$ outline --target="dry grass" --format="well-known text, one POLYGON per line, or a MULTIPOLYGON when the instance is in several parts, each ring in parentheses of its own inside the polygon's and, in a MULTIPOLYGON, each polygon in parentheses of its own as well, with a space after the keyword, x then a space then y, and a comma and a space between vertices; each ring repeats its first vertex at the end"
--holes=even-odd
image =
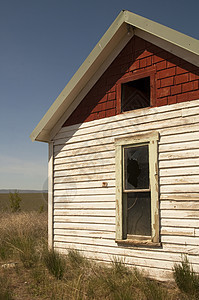
POLYGON ((123 262, 115 258, 109 267, 93 263, 82 256, 79 252, 71 250, 67 256, 61 256, 60 254, 47 250, 47 214, 34 212, 28 213, 21 212, 12 214, 4 213, 0 214, 1 221, 0 226, 0 254, 1 264, 10 263, 15 263, 17 264, 7 269, 0 268, 0 300, 20 300, 24 299, 29 300, 84 300, 91 299, 100 300, 104 299, 111 300, 132 300, 130 299, 150 300, 185 299, 174 284, 170 289, 168 285, 161 284, 156 281, 147 278, 135 269, 131 270, 125 266, 123 262))
MULTIPOLYGON (((48 197, 47 193, 20 193, 19 195, 22 200, 20 203, 21 210, 26 212, 35 211, 39 212, 42 206, 45 212, 46 210, 47 212, 47 207, 48 197)), ((5 211, 9 212, 11 211, 10 204, 10 198, 9 193, 0 193, 0 211, 5 211)))
POLYGON ((24 259, 24 262, 28 260, 28 256, 32 257, 33 260, 33 254, 41 252, 40 248, 42 247, 43 243, 46 243, 47 237, 47 217, 46 213, 42 213, 32 212, 28 213, 24 212, 9 214, 11 213, 0 213, 0 220, 1 218, 0 227, 0 258, 3 262, 11 258, 16 260, 19 256, 24 259))
POLYGON ((36 212, 26 212, 12 213, 14 214, 4 212, 0 212, 0 217, 1 221, 0 226, 0 230, 1 234, 3 234, 7 235, 8 233, 13 234, 16 230, 16 233, 20 235, 21 233, 32 234, 37 236, 41 234, 39 233, 45 234, 46 238, 47 236, 47 217, 46 213, 40 214, 36 212))

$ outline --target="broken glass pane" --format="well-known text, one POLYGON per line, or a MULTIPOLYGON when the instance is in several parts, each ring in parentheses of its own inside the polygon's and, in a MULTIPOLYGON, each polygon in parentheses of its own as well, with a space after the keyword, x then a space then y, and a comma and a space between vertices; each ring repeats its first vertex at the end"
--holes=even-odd
POLYGON ((137 193, 128 193, 127 196, 127 235, 138 235, 151 236, 151 207, 150 192, 141 192, 137 193))
POLYGON ((149 189, 149 161, 148 156, 149 158, 148 149, 148 145, 144 145, 142 146, 136 147, 132 147, 124 148, 124 186, 125 190, 138 189, 149 189))

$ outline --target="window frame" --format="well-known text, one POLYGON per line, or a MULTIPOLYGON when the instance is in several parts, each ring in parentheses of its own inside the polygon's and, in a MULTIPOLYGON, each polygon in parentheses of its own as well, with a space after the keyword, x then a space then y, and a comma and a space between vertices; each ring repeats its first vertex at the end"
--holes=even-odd
POLYGON ((159 195, 158 172, 158 147, 159 133, 156 131, 149 133, 120 138, 115 139, 115 154, 116 176, 116 242, 119 243, 143 244, 154 245, 160 245, 159 224, 159 195), (149 177, 151 197, 151 237, 139 236, 134 235, 132 239, 127 238, 126 217, 126 210, 125 203, 127 203, 125 200, 125 195, 126 193, 123 189, 123 172, 124 167, 123 158, 123 148, 127 146, 140 146, 148 144, 149 154, 149 177))
POLYGON ((146 70, 137 71, 136 73, 129 74, 119 80, 118 80, 116 88, 117 94, 117 100, 116 98, 117 104, 117 114, 126 113, 127 113, 135 110, 131 110, 123 112, 122 111, 121 99, 122 97, 122 84, 137 80, 148 77, 150 77, 150 106, 144 107, 145 108, 140 108, 138 109, 143 109, 156 106, 155 105, 156 99, 155 90, 156 92, 155 83, 155 71, 154 67, 153 67, 146 70))

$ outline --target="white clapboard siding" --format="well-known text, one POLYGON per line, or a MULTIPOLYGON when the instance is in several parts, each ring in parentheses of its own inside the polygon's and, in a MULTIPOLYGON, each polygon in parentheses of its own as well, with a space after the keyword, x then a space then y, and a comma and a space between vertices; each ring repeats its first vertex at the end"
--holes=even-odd
POLYGON ((169 227, 162 227, 161 230, 161 235, 170 235, 174 236, 172 235, 183 236, 196 236, 196 234, 194 228, 185 228, 169 227))
POLYGON ((186 201, 184 200, 193 201, 199 201, 199 193, 194 193, 196 192, 190 193, 182 193, 182 190, 181 193, 177 193, 173 194, 174 193, 168 194, 161 194, 160 196, 160 200, 173 200, 186 201))
POLYGON ((54 212, 54 216, 63 216, 63 220, 65 216, 69 217, 70 216, 81 216, 79 217, 86 216, 100 216, 111 217, 115 217, 115 209, 77 209, 79 210, 71 209, 64 209, 63 213, 60 213, 60 210, 56 210, 55 208, 54 212))
MULTIPOLYGON (((83 129, 87 128, 88 129, 93 128, 93 127, 102 125, 106 129, 106 125, 110 123, 109 119, 113 123, 118 123, 118 116, 114 116, 110 118, 104 118, 102 119, 84 123, 72 125, 71 126, 63 127, 57 135, 58 137, 62 132, 66 134, 70 132, 70 136, 71 136, 76 132, 83 129)), ((178 111, 176 110, 181 111, 182 118, 183 117, 187 116, 185 115, 190 115, 189 111, 191 112, 194 108, 198 109, 199 105, 199 100, 194 100, 196 101, 186 102, 180 103, 167 106, 166 110, 167 112, 178 111)), ((121 114, 120 119, 121 121, 130 118, 130 119, 146 115, 146 110, 149 116, 158 113, 164 113, 165 111, 165 106, 160 106, 162 107, 154 107, 149 109, 137 110, 133 111, 123 114, 121 114)), ((195 115, 194 111, 192 115, 195 115)))
MULTIPOLYGON (((153 260, 149 261, 145 259, 141 258, 137 258, 137 259, 132 256, 131 253, 112 253, 112 250, 108 253, 103 252, 104 248, 94 247, 88 249, 88 246, 86 249, 85 245, 78 245, 75 249, 79 250, 81 254, 81 252, 89 258, 93 259, 97 261, 107 262, 111 263, 110 262, 114 261, 116 254, 118 258, 122 260, 131 267, 135 267, 139 269, 142 267, 145 272, 152 275, 152 277, 158 276, 160 277, 155 277, 159 280, 163 280, 163 273, 164 275, 166 270, 167 271, 171 271, 174 265, 174 263, 180 263, 182 259, 182 257, 180 253, 178 255, 175 260, 170 261, 166 260, 153 260), (164 264, 161 263, 164 261, 164 264), (152 264, 149 263, 151 262, 152 264)), ((199 269, 199 268, 197 264, 195 264, 195 257, 190 254, 191 255, 187 254, 188 258, 190 262, 194 268, 198 273, 199 269)), ((71 250, 70 244, 65 243, 65 249, 71 250)), ((58 250, 64 249, 64 245, 63 244, 59 244, 59 246, 58 250)), ((164 280, 168 281, 169 277, 167 276, 164 280)), ((173 276, 172 271, 170 274, 172 279, 173 276)), ((55 247, 57 247, 57 243, 55 243, 55 247)), ((169 273, 165 273, 168 275, 169 275, 169 273)), ((106 248, 109 250, 107 247, 106 248)))
POLYGON ((175 184, 173 185, 178 184, 193 184, 191 183, 196 184, 194 183, 198 184, 199 180, 199 175, 195 175, 185 176, 180 175, 178 176, 164 177, 160 178, 160 185, 175 184))
MULTIPOLYGON (((119 255, 119 256, 124 255, 126 264, 127 263, 136 266, 142 266, 148 268, 148 267, 160 269, 164 269, 168 270, 173 268, 175 262, 180 262, 182 258, 181 257, 180 253, 173 253, 173 257, 172 258, 170 254, 167 259, 163 258, 161 258, 161 254, 157 253, 155 257, 149 259, 149 255, 145 257, 142 256, 142 252, 140 252, 140 254, 137 258, 136 254, 134 255, 135 251, 131 252, 129 248, 128 251, 123 250, 123 252, 117 250, 119 250, 120 249, 114 247, 110 247, 106 245, 102 246, 95 245, 91 245, 87 246, 87 244, 76 243, 76 249, 81 251, 81 250, 85 251, 85 255, 87 251, 92 251, 95 257, 95 255, 99 258, 97 259, 102 259, 106 257, 106 260, 110 262, 114 259, 114 256, 119 255)), ((64 248, 64 244, 66 244, 66 247, 70 248, 70 246, 71 242, 63 241, 65 242, 57 242, 57 241, 53 244, 58 248, 64 248)))
POLYGON ((173 153, 169 152, 160 153, 159 155, 159 159, 162 160, 180 159, 185 158, 195 158, 195 157, 199 158, 199 149, 190 149, 192 150, 187 150, 173 151, 173 153))
POLYGON ((199 221, 199 217, 195 219, 185 218, 180 217, 180 218, 171 217, 171 218, 164 216, 166 217, 162 217, 160 221, 162 227, 163 226, 171 226, 179 228, 198 228, 199 221))
POLYGON ((54 231, 54 235, 57 236, 57 240, 60 240, 59 236, 65 236, 80 237, 85 237, 105 239, 110 239, 115 240, 115 232, 108 231, 94 230, 90 230, 78 229, 80 230, 75 229, 71 228, 73 229, 55 229, 54 231))
MULTIPOLYGON (((100 195, 80 195, 82 196, 76 195, 71 195, 69 192, 68 195, 62 196, 58 196, 54 197, 54 205, 58 205, 59 202, 62 205, 66 205, 69 203, 74 203, 76 202, 81 203, 90 202, 97 203, 95 202, 114 201, 115 203, 115 195, 104 195, 103 197, 100 195)), ((63 207, 64 209, 64 206, 63 207)))
MULTIPOLYGON (((160 259, 161 254, 157 253, 156 254, 155 256, 154 253, 150 259, 148 255, 147 254, 144 258, 141 251, 140 252, 138 258, 136 255, 136 250, 132 251, 129 248, 126 252, 124 248, 121 254, 121 252, 119 248, 115 248, 114 246, 106 245, 98 245, 97 243, 93 244, 90 240, 90 244, 88 248, 87 244, 88 246, 88 241, 85 241, 85 239, 81 239, 82 241, 78 240, 76 243, 76 248, 78 247, 79 250, 90 251, 92 251, 99 254, 96 256, 100 257, 100 254, 106 254, 108 255, 108 259, 110 262, 112 257, 113 259, 114 255, 120 255, 122 254, 125 255, 126 259, 128 258, 132 260, 136 265, 144 265, 154 267, 154 262, 156 265, 158 264, 162 266, 162 268, 168 268, 168 265, 165 264, 165 261, 163 264, 163 260, 160 259)), ((63 243, 70 244, 73 242, 71 237, 68 237, 68 240, 58 242, 57 240, 55 243, 56 247, 64 247, 63 243)), ((170 262, 173 267, 173 261, 171 260, 170 262)), ((177 253, 176 256, 177 256, 181 257, 177 253)), ((167 262, 169 263, 169 259, 167 262)), ((95 240, 97 239, 92 239, 95 240)))
POLYGON ((160 202, 160 209, 162 210, 166 209, 169 210, 173 209, 182 210, 199 210, 199 201, 193 201, 189 200, 183 201, 165 200, 160 202))
POLYGON ((194 191, 195 192, 199 192, 199 185, 198 183, 196 184, 186 184, 170 185, 164 185, 160 186, 160 193, 170 193, 174 192, 178 193, 182 191, 183 190, 185 192, 190 192, 194 191))
POLYGON ((101 187, 101 188, 82 189, 73 189, 69 190, 69 191, 64 189, 62 190, 55 190, 54 193, 55 196, 62 196, 70 194, 71 195, 102 195, 115 194, 115 188, 105 188, 101 187))
MULTIPOLYGON (((171 135, 167 135, 163 136, 163 134, 160 139, 160 144, 174 143, 181 142, 185 141, 184 142, 196 140, 197 142, 198 138, 198 131, 194 132, 178 133, 171 135)), ((199 127, 198 125, 197 127, 199 127)))
MULTIPOLYGON (((178 244, 168 243, 164 243, 164 248, 163 246, 164 251, 169 251, 167 252, 173 253, 175 250, 175 253, 179 253, 181 255, 186 255, 188 257, 189 255, 198 256, 199 254, 199 247, 196 245, 178 244)), ((197 268, 198 262, 197 264, 197 259, 195 259, 195 264, 197 268)))
MULTIPOLYGON (((66 133, 62 132, 55 141, 55 145, 62 145, 66 143, 66 141, 71 142, 77 142, 80 135, 83 140, 89 140, 94 138, 94 134, 98 133, 99 131, 103 131, 103 137, 120 135, 122 128, 122 132, 129 133, 138 131, 142 132, 148 130, 148 124, 150 121, 151 130, 157 128, 157 121, 159 126, 158 126, 160 131, 163 129, 168 128, 165 130, 163 135, 172 133, 171 134, 184 132, 197 131, 198 119, 195 114, 192 118, 188 117, 184 117, 182 121, 181 115, 175 118, 176 119, 170 118, 169 120, 166 118, 161 120, 156 117, 151 118, 150 120, 143 118, 140 120, 136 119, 132 120, 131 118, 128 122, 128 127, 124 127, 127 121, 125 123, 120 121, 115 124, 112 122, 107 123, 104 128, 104 125, 100 126, 96 126, 85 129, 79 130, 68 138, 74 138, 68 141, 67 137, 63 138, 66 133), (183 129, 183 125, 187 125, 185 129, 183 129)), ((197 114, 197 112, 194 113, 197 114)))
POLYGON ((73 132, 68 132, 68 137, 63 135, 67 135, 67 133, 62 131, 59 133, 55 139, 55 145, 61 144, 65 144, 66 140, 69 143, 74 143, 79 140, 75 137, 78 137, 80 133, 83 140, 89 140, 94 138, 95 133, 101 133, 98 138, 102 137, 110 136, 110 130, 112 135, 116 135, 121 134, 121 128, 125 128, 125 133, 131 132, 130 131, 132 124, 134 125, 133 129, 136 131, 141 131, 146 130, 149 123, 151 124, 151 130, 154 126, 158 127, 154 123, 158 122, 160 130, 163 126, 164 128, 168 127, 180 125, 184 124, 188 125, 190 121, 193 125, 193 120, 195 117, 195 121, 198 122, 196 116, 199 111, 198 107, 189 109, 187 115, 182 118, 182 110, 177 110, 173 112, 162 112, 162 114, 147 114, 148 110, 147 108, 145 116, 140 116, 134 117, 134 114, 130 113, 130 112, 126 114, 125 125, 126 123, 127 127, 124 126, 122 115, 120 118, 121 120, 114 121, 115 118, 111 118, 112 123, 108 122, 105 125, 103 124, 96 126, 96 121, 94 126, 90 125, 90 128, 84 129, 79 129, 76 133, 72 131, 73 132), (192 123, 190 120, 190 114, 192 117, 192 123), (171 126, 169 122, 167 122, 171 120, 172 121, 171 126))
POLYGON ((55 177, 66 176, 73 176, 89 174, 107 173, 115 171, 115 167, 114 165, 104 166, 103 165, 99 167, 94 166, 90 166, 89 168, 76 169, 60 171, 56 171, 55 176, 55 177))
MULTIPOLYGON (((125 264, 131 267, 136 267, 140 272, 144 271, 145 274, 150 277, 155 279, 164 281, 173 280, 173 274, 172 269, 163 269, 159 266, 158 268, 156 264, 153 265, 153 267, 141 266, 138 265, 133 262, 133 258, 129 258, 122 254, 109 255, 105 253, 105 254, 100 252, 90 251, 87 248, 86 250, 82 249, 78 249, 78 247, 74 249, 79 251, 81 254, 98 263, 109 264, 113 261, 116 256, 120 260, 124 261, 125 264)), ((63 254, 67 254, 71 249, 70 244, 65 244, 61 247, 57 247, 55 244, 55 249, 61 253, 63 254)), ((186 253, 190 262, 191 262, 194 268, 194 270, 199 271, 198 265, 194 264, 194 260, 192 261, 191 261, 189 253, 186 253)), ((175 261, 173 261, 174 265, 175 261)), ((178 263, 181 261, 177 261, 178 263)))
POLYGON ((100 152, 94 153, 84 154, 73 156, 55 158, 54 160, 54 164, 60 164, 64 163, 64 164, 73 162, 80 162, 96 160, 110 158, 114 158, 115 156, 115 151, 108 151, 104 152, 100 152))
MULTIPOLYGON (((186 245, 178 245, 172 244, 172 248, 170 244, 164 244, 164 253, 170 252, 169 253, 172 260, 173 258, 173 251, 175 248, 175 254, 179 253, 178 254, 182 259, 182 254, 186 254, 189 260, 192 264, 195 263, 195 256, 199 254, 199 250, 197 246, 193 245, 190 246, 186 245)), ((125 264, 127 264, 127 262, 126 258, 129 255, 133 262, 133 259, 132 254, 130 251, 126 254, 122 252, 116 253, 113 255, 108 255, 108 260, 107 262, 113 261, 114 257, 116 256, 123 259, 125 264)), ((57 248, 57 250, 63 253, 67 253, 67 250, 76 249, 80 252, 84 251, 81 247, 78 248, 79 244, 73 246, 73 248, 68 244, 66 243, 63 249, 62 247, 57 248)), ((85 252, 83 253, 87 255, 86 256, 96 260, 100 260, 99 256, 97 252, 96 253, 98 256, 95 256, 94 251, 89 251, 88 247, 86 249, 85 247, 86 253, 85 252), (90 257, 88 252, 92 253, 90 257)), ((152 252, 157 256, 160 254, 155 251, 152 252)), ((157 271, 158 274, 158 269, 154 266, 154 271, 157 271)), ((161 271, 159 280, 162 276, 162 269, 161 271)), ((102 262, 106 262, 103 258, 102 262)), ((129 262, 130 266, 131 265, 133 263, 129 262)), ((152 254, 150 253, 148 249, 148 254, 152 254)), ((194 265, 198 268, 197 264, 194 265)), ((172 263, 175 263, 174 259, 172 263)), ((178 263, 181 260, 177 260, 178 263)), ((133 254, 135 250, 136 249, 134 249, 133 254)))
POLYGON ((138 110, 111 117, 62 128, 54 138, 54 214, 53 218, 54 238, 54 246, 60 251, 66 251, 73 248, 84 252, 87 256, 103 262, 110 262, 113 256, 125 257, 125 262, 130 265, 135 265, 152 274, 160 274, 161 279, 166 274, 171 274, 174 262, 180 262, 182 252, 187 254, 195 269, 199 269, 199 180, 199 100, 172 105, 138 110), (153 248, 126 246, 115 243, 115 138, 125 137, 155 131, 159 131, 158 154, 160 205, 160 238, 161 246, 153 248))
POLYGON ((105 217, 102 215, 101 215, 97 217, 89 216, 54 216, 54 220, 55 224, 56 222, 60 223, 60 222, 64 223, 71 222, 78 223, 76 222, 83 223, 101 224, 114 224, 115 226, 115 217, 105 217))
POLYGON ((80 175, 78 177, 78 182, 77 180, 77 176, 71 176, 55 177, 54 175, 54 183, 72 183, 83 182, 85 183, 98 181, 103 182, 108 180, 108 182, 111 180, 115 180, 115 171, 113 172, 99 173, 94 176, 92 174, 80 175))
MULTIPOLYGON (((138 131, 142 132, 148 130, 148 124, 150 123, 151 130, 156 129, 158 124, 159 130, 165 129, 163 136, 173 134, 185 132, 197 131, 198 124, 198 120, 196 115, 192 117, 192 121, 189 117, 182 119, 180 115, 174 119, 170 115, 170 119, 167 118, 163 119, 161 115, 157 115, 150 119, 150 121, 147 117, 143 117, 140 121, 138 119, 134 119, 126 120, 124 125, 124 122, 118 121, 116 127, 112 127, 116 124, 110 123, 106 124, 106 128, 102 128, 100 131, 100 127, 91 128, 85 132, 80 131, 77 136, 72 136, 68 138, 63 138, 55 140, 55 145, 73 144, 79 143, 79 135, 81 132, 81 141, 88 141, 96 139, 106 138, 112 136, 117 136, 123 133, 127 134, 129 133, 133 133, 138 131), (185 129, 183 129, 183 125, 187 125, 185 129)), ((197 110, 195 114, 199 113, 197 110)))
POLYGON ((199 141, 190 141, 188 142, 181 142, 173 144, 172 143, 170 144, 163 144, 159 145, 159 151, 162 152, 174 151, 183 150, 183 151, 191 149, 191 150, 195 149, 199 149, 199 141))
POLYGON ((106 158, 99 160, 95 160, 83 162, 79 162, 67 163, 59 164, 54 166, 54 171, 59 170, 72 170, 78 168, 86 168, 95 167, 103 165, 103 166, 110 165, 114 165, 114 158, 106 158))
POLYGON ((115 224, 110 224, 104 223, 100 224, 100 226, 96 223, 92 223, 92 221, 89 223, 85 223, 75 222, 74 219, 72 223, 71 220, 69 222, 59 223, 60 222, 55 222, 54 225, 54 229, 61 230, 69 229, 84 230, 92 230, 97 231, 95 230, 102 231, 115 232, 115 224))
POLYGON ((175 238, 174 240, 173 236, 167 235, 168 236, 164 235, 163 234, 161 239, 163 243, 169 243, 182 244, 186 244, 199 246, 199 237, 183 236, 176 236, 175 234, 175 238))
POLYGON ((171 168, 178 167, 180 170, 180 167, 194 167, 199 165, 199 158, 183 158, 183 159, 167 160, 159 161, 159 165, 160 171, 163 168, 171 168))
POLYGON ((57 184, 56 182, 54 185, 54 189, 58 190, 61 189, 70 190, 75 188, 76 189, 83 189, 91 188, 89 189, 95 188, 99 188, 108 189, 110 187, 115 187, 115 180, 108 180, 106 181, 107 187, 103 187, 103 181, 99 181, 98 179, 98 181, 80 182, 66 183, 62 183, 64 182, 57 184))
MULTIPOLYGON (((79 137, 71 138, 67 143, 65 139, 56 141, 54 149, 55 153, 60 150, 65 151, 79 148, 81 153, 81 148, 102 145, 100 144, 107 145, 110 150, 110 145, 115 137, 121 137, 134 134, 138 132, 143 134, 149 130, 149 126, 148 122, 145 130, 142 123, 140 130, 138 127, 136 130, 132 127, 135 123, 130 122, 123 128, 119 128, 117 133, 112 129, 106 132, 106 134, 101 132, 95 133, 96 134, 91 133, 86 135, 80 139, 79 137)), ((153 127, 151 122, 150 125, 150 130, 156 130, 157 126, 163 137, 160 139, 160 143, 165 143, 167 140, 171 142, 175 141, 178 142, 182 142, 184 137, 185 141, 190 141, 196 139, 196 135, 198 131, 198 124, 196 124, 189 126, 189 130, 185 130, 183 126, 176 127, 175 123, 171 135, 171 129, 164 129, 164 133, 162 135, 163 129, 160 131, 160 123, 158 122, 153 127)), ((172 121, 167 120, 164 124, 170 127, 172 125, 172 121)))
POLYGON ((98 202, 93 205, 93 203, 88 202, 84 203, 80 202, 79 203, 75 202, 63 203, 54 203, 55 213, 60 215, 65 214, 65 210, 67 207, 68 211, 70 209, 76 209, 78 205, 78 209, 94 209, 92 210, 99 209, 115 209, 115 201, 110 202, 106 201, 107 202, 103 201, 105 202, 98 202))
MULTIPOLYGON (((195 110, 195 115, 190 121, 190 117, 182 119, 181 113, 178 111, 174 112, 174 119, 169 113, 159 114, 154 115, 150 116, 150 120, 147 116, 141 117, 141 120, 135 119, 126 119, 125 123, 120 121, 117 122, 117 129, 113 123, 106 124, 106 129, 102 128, 100 131, 100 127, 96 128, 96 132, 93 132, 93 127, 84 134, 81 130, 81 141, 88 143, 90 141, 94 140, 105 139, 112 136, 119 136, 124 133, 126 134, 130 134, 138 132, 147 131, 148 129, 148 124, 150 123, 151 130, 155 129, 158 127, 160 131, 162 127, 163 128, 168 128, 168 133, 164 129, 164 134, 171 135, 171 127, 173 126, 172 130, 172 134, 184 132, 197 131, 198 124, 194 124, 193 118, 196 118, 195 121, 198 122, 196 116, 199 112, 199 109, 195 110), (189 126, 188 122, 192 122, 191 123, 190 127, 184 130, 182 125, 189 126), (169 115, 169 120, 167 119, 169 115)), ((67 142, 68 147, 71 144, 76 148, 80 141, 79 137, 73 135, 67 138, 59 139, 55 140, 55 144, 56 148, 59 145, 63 147, 67 142)), ((81 148, 81 146, 78 147, 81 148)))
MULTIPOLYGON (((167 270, 159 268, 153 268, 155 267, 148 268, 144 266, 139 266, 132 263, 128 260, 125 260, 125 262, 124 263, 130 267, 138 269, 138 271, 143 272, 148 275, 146 277, 150 277, 159 281, 164 281, 173 280, 173 274, 172 270, 169 269, 167 270)), ((108 255, 101 255, 101 260, 99 257, 99 253, 97 257, 93 251, 86 251, 78 249, 77 249, 80 253, 81 254, 85 256, 89 259, 99 264, 103 263, 105 265, 110 265, 110 262, 112 262, 116 256, 109 257, 108 255)), ((67 252, 71 250, 70 246, 66 244, 65 243, 64 248, 54 246, 56 250, 57 251, 65 255, 67 254, 67 252)), ((117 259, 122 260, 126 259, 125 256, 121 255, 117 255, 117 258, 117 259)))
POLYGON ((197 175, 199 174, 199 170, 198 166, 183 166, 182 168, 176 167, 168 168, 167 170, 166 165, 168 166, 168 162, 166 163, 165 163, 162 165, 166 168, 161 167, 163 168, 159 170, 160 180, 162 180, 162 178, 169 176, 175 176, 175 177, 183 175, 197 175))
MULTIPOLYGON (((129 132, 129 129, 132 124, 139 126, 139 124, 141 128, 136 128, 137 132, 139 130, 147 130, 147 128, 143 129, 145 124, 151 123, 152 124, 155 122, 159 122, 159 123, 163 120, 167 120, 167 126, 168 124, 168 119, 173 119, 178 117, 182 117, 181 111, 179 109, 178 111, 167 113, 169 112, 165 112, 161 114, 147 115, 135 118, 125 119, 125 123, 127 126, 125 130, 125 134, 129 132)), ((121 134, 121 129, 124 125, 123 119, 122 121, 118 120, 117 125, 116 127, 114 123, 112 123, 106 124, 106 129, 104 130, 103 126, 98 126, 98 127, 95 131, 91 130, 89 130, 84 134, 82 133, 81 137, 82 141, 87 141, 95 139, 95 138, 99 139, 104 138, 111 135, 116 135, 121 134), (97 137, 96 137, 96 133, 97 133, 97 137)), ((68 142, 68 144, 79 142, 79 137, 74 136, 74 134, 68 137, 63 137, 55 139, 55 145, 62 145, 68 142)))
POLYGON ((161 218, 182 218, 199 219, 199 211, 197 210, 182 210, 172 209, 170 210, 161 210, 161 214, 160 212, 161 218))
POLYGON ((76 156, 80 157, 84 155, 92 154, 95 155, 96 153, 100 153, 102 155, 107 152, 113 152, 114 150, 114 145, 110 144, 107 144, 105 149, 104 146, 103 146, 99 144, 94 147, 89 147, 84 148, 70 149, 68 152, 67 148, 63 149, 62 148, 64 147, 59 146, 60 150, 59 151, 54 153, 55 160, 61 158, 67 158, 67 157, 72 159, 76 157, 76 156))

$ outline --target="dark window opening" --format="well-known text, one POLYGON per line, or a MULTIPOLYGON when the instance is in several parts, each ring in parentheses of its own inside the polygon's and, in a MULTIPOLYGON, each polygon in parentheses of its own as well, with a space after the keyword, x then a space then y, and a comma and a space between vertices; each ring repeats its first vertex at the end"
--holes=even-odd
POLYGON ((142 145, 144 146, 134 147, 130 147, 124 148, 124 188, 125 190, 138 189, 149 189, 149 158, 148 145, 142 145))
POLYGON ((150 77, 147 77, 124 83, 121 86, 121 111, 123 112, 151 106, 150 105, 150 77))
POLYGON ((138 193, 134 192, 130 193, 127 193, 127 214, 126 212, 127 218, 127 238, 131 238, 131 235, 136 235, 151 236, 151 195, 150 191, 148 192, 142 192, 138 193))
POLYGON ((151 236, 151 196, 149 178, 149 156, 148 145, 141 145, 134 147, 124 147, 124 174, 123 191, 125 192, 126 196, 127 205, 125 213, 126 217, 127 227, 126 234, 127 232, 127 238, 136 235, 151 236))

